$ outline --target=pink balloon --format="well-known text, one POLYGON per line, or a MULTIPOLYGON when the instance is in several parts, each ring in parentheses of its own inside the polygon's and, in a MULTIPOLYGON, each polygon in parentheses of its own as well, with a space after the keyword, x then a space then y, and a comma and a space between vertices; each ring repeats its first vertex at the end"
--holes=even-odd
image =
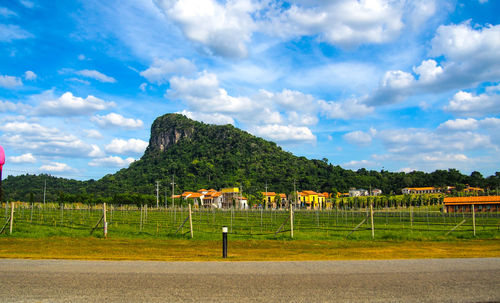
POLYGON ((0 169, 5 163, 5 155, 4 150, 2 146, 0 146, 0 169))

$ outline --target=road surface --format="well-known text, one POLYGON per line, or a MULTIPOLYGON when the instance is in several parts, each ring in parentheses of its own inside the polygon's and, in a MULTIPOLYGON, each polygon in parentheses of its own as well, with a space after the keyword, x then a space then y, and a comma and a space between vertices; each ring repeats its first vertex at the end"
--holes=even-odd
POLYGON ((500 258, 482 259, 434 259, 412 260, 346 261, 286 262, 179 262, 28 260, 0 259, 0 302, 198 302, 500 302, 500 258))

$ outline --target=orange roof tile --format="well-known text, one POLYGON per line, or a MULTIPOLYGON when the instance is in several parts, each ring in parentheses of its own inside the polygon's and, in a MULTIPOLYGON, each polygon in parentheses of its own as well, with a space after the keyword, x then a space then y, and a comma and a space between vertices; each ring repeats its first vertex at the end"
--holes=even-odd
POLYGON ((403 188, 406 189, 419 191, 424 190, 435 190, 438 188, 434 187, 417 187, 413 188, 403 188))
POLYGON ((265 196, 274 196, 277 194, 274 192, 263 192, 261 193, 265 196))
POLYGON ((306 195, 315 195, 319 194, 313 191, 307 190, 301 192, 304 193, 306 195))
POLYGON ((444 203, 447 204, 474 204, 489 203, 500 204, 500 196, 476 196, 474 197, 448 197, 444 198, 444 203))

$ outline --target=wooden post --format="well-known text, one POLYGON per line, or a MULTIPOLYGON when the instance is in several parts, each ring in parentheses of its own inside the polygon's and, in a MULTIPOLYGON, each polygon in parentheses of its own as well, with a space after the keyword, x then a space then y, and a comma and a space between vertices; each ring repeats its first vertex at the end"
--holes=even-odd
POLYGON ((410 226, 412 229, 413 223, 413 208, 410 204, 410 226))
POLYGON ((107 227, 109 226, 107 226, 106 209, 106 203, 103 203, 103 229, 104 237, 107 238, 107 227))
POLYGON ((189 215, 190 229, 191 238, 193 238, 193 228, 192 219, 191 204, 188 204, 189 211, 189 215))
POLYGON ((141 203, 140 214, 140 231, 142 231, 143 221, 143 206, 141 203))
POLYGON ((293 206, 294 205, 290 204, 290 229, 291 227, 290 231, 290 235, 292 239, 293 237, 294 222, 293 213, 293 206))
POLYGON ((11 202, 11 208, 10 225, 10 234, 12 234, 13 227, 14 215, 15 202, 11 202))
POLYGON ((371 223, 372 239, 374 239, 374 224, 373 209, 373 204, 370 204, 370 209, 371 223))
POLYGON ((472 212, 473 228, 473 235, 476 236, 476 232, 475 217, 475 207, 473 203, 472 206, 472 212))

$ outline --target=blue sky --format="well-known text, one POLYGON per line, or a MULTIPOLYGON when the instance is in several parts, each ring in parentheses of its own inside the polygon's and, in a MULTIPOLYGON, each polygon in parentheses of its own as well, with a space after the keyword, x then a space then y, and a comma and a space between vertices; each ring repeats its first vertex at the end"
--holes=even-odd
POLYGON ((329 1, 185 0, 57 1, 13 0, 0 2, 0 140, 7 157, 4 174, 43 173, 78 179, 96 179, 125 167, 142 155, 149 139, 149 127, 156 117, 166 113, 177 112, 199 121, 218 124, 230 123, 253 134, 275 142, 294 154, 318 159, 327 158, 332 163, 346 168, 403 171, 457 168, 467 175, 476 170, 487 177, 500 169, 500 2, 491 0, 448 1, 444 0, 333 0, 329 1))

